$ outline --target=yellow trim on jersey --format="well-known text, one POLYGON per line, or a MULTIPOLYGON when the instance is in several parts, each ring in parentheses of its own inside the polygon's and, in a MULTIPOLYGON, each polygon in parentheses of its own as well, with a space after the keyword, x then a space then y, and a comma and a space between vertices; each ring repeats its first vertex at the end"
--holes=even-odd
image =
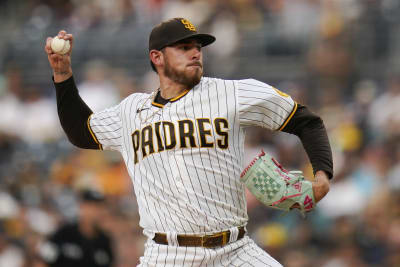
POLYGON ((186 89, 184 92, 176 97, 169 100, 171 102, 177 101, 178 100, 187 94, 190 90, 186 89))
POLYGON ((279 131, 283 130, 288 123, 291 119, 295 113, 297 109, 297 104, 295 101, 295 105, 291 113, 279 129, 278 129, 279 131))
POLYGON ((289 95, 285 93, 274 87, 272 87, 278 94, 284 97, 289 97, 289 95))
POLYGON ((165 107, 164 106, 163 104, 160 104, 153 101, 151 104, 154 106, 161 108, 165 107))
POLYGON ((90 126, 90 122, 91 116, 94 114, 91 114, 88 118, 87 122, 87 126, 92 137, 95 142, 99 145, 99 149, 101 150, 103 149, 102 146, 97 139, 95 135, 90 126))
MULTIPOLYGON (((186 89, 185 91, 176 97, 169 99, 168 102, 174 102, 178 100, 187 94, 190 90, 191 89, 186 89)), ((165 107, 164 106, 164 104, 162 104, 158 103, 153 100, 151 104, 154 106, 161 108, 165 107)))

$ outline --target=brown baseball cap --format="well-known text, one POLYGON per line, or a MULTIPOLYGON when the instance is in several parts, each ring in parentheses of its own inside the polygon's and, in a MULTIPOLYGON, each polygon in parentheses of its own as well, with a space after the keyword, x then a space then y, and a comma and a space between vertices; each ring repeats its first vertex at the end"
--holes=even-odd
POLYGON ((161 23, 154 27, 150 35, 149 40, 149 51, 154 49, 159 51, 165 47, 186 39, 193 38, 197 40, 203 47, 208 45, 214 42, 216 38, 210 34, 206 34, 198 33, 195 26, 188 20, 184 18, 174 18, 161 23))

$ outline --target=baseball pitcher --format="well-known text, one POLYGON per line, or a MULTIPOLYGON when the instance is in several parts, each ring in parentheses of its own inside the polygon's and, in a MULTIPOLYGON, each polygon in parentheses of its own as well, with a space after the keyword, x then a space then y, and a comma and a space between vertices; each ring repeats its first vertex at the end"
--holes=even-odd
POLYGON ((64 55, 54 53, 51 48, 51 38, 47 39, 45 48, 53 73, 60 122, 71 143, 81 148, 120 151, 134 185, 140 213, 140 225, 148 239, 139 266, 282 266, 276 260, 254 243, 246 234, 247 215, 245 193, 246 186, 265 205, 284 210, 297 208, 304 212, 312 210, 318 201, 324 197, 329 190, 329 180, 333 175, 331 150, 324 125, 321 119, 288 95, 269 85, 253 79, 237 80, 225 80, 203 76, 203 48, 216 40, 212 35, 199 33, 191 22, 183 18, 174 18, 155 26, 150 34, 148 51, 151 67, 159 75, 160 87, 151 94, 133 93, 116 106, 94 114, 80 97, 74 80, 70 62, 74 39, 72 34, 60 31, 57 37, 71 42, 71 49, 64 55), (299 136, 315 172, 312 182, 304 178, 301 172, 288 172, 272 158, 263 152, 247 168, 243 168, 245 130, 246 126, 259 126, 267 129, 287 132, 299 136))

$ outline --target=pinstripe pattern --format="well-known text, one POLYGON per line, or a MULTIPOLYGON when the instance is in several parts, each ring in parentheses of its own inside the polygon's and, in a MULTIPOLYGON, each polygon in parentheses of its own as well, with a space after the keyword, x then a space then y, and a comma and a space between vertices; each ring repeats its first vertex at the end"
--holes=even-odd
POLYGON ((209 267, 236 266, 247 267, 251 266, 258 267, 281 267, 283 266, 267 253, 259 247, 247 235, 244 238, 240 240, 227 245, 223 247, 219 247, 211 249, 196 247, 176 247, 157 244, 151 240, 148 241, 145 246, 145 254, 140 259, 139 267, 164 267, 197 266, 201 267, 205 266, 209 267))
POLYGON ((251 125, 256 125, 273 130, 278 130, 292 111, 294 106, 293 100, 289 97, 284 97, 274 90, 273 87, 253 79, 244 80, 238 81, 238 98, 240 109, 239 113, 241 117, 240 121, 242 126, 251 125))
MULTIPOLYGON (((160 107, 151 104, 153 100, 148 94, 133 94, 116 106, 94 114, 90 118, 89 125, 96 139, 104 149, 116 150, 121 152, 134 185, 140 216, 140 226, 144 229, 144 233, 151 239, 155 232, 169 232, 183 234, 209 234, 226 230, 232 227, 246 225, 248 219, 247 214, 244 186, 240 183, 239 179, 243 164, 244 128, 249 125, 261 126, 271 130, 277 130, 285 123, 295 106, 294 100, 268 85, 253 79, 234 81, 203 77, 198 85, 178 98, 160 107)), ((264 255, 262 250, 255 245, 245 253, 232 252, 231 247, 236 243, 217 250, 205 250, 201 248, 177 248, 147 243, 143 263, 171 266, 198 266, 197 264, 209 266, 249 266, 280 266, 271 258, 264 255), (236 259, 234 264, 228 261, 227 254, 236 259)))

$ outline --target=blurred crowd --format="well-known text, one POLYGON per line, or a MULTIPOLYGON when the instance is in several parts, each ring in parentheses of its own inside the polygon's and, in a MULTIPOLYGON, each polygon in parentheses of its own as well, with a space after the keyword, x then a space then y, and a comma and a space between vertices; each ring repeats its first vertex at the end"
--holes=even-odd
MULTIPOLYGON (((43 48, 46 37, 56 35, 61 28, 74 34, 73 71, 82 97, 95 112, 113 105, 133 92, 150 92, 158 88, 157 77, 151 70, 147 55, 148 35, 153 25, 166 18, 184 16, 201 29, 217 36, 217 42, 204 50, 206 75, 232 79, 255 78, 270 84, 291 95, 297 102, 308 105, 312 110, 322 116, 329 135, 333 151, 335 173, 330 192, 306 218, 295 212, 284 215, 262 206, 248 195, 249 233, 256 242, 287 267, 321 266, 326 267, 400 267, 400 15, 400 2, 396 0, 196 0, 96 0, 84 1, 30 0, 26 1, 4 0, 0 2, 0 267, 43 267, 37 253, 41 243, 63 223, 77 219, 78 191, 87 188, 99 190, 106 195, 105 216, 98 222, 113 236, 117 267, 135 266, 143 250, 144 237, 138 224, 138 216, 133 186, 119 155, 114 153, 78 150, 68 142, 59 124, 50 69, 43 48)), ((288 169, 300 169, 312 178, 312 171, 306 155, 297 137, 250 127, 247 132, 246 163, 262 148, 272 154, 288 169)))

